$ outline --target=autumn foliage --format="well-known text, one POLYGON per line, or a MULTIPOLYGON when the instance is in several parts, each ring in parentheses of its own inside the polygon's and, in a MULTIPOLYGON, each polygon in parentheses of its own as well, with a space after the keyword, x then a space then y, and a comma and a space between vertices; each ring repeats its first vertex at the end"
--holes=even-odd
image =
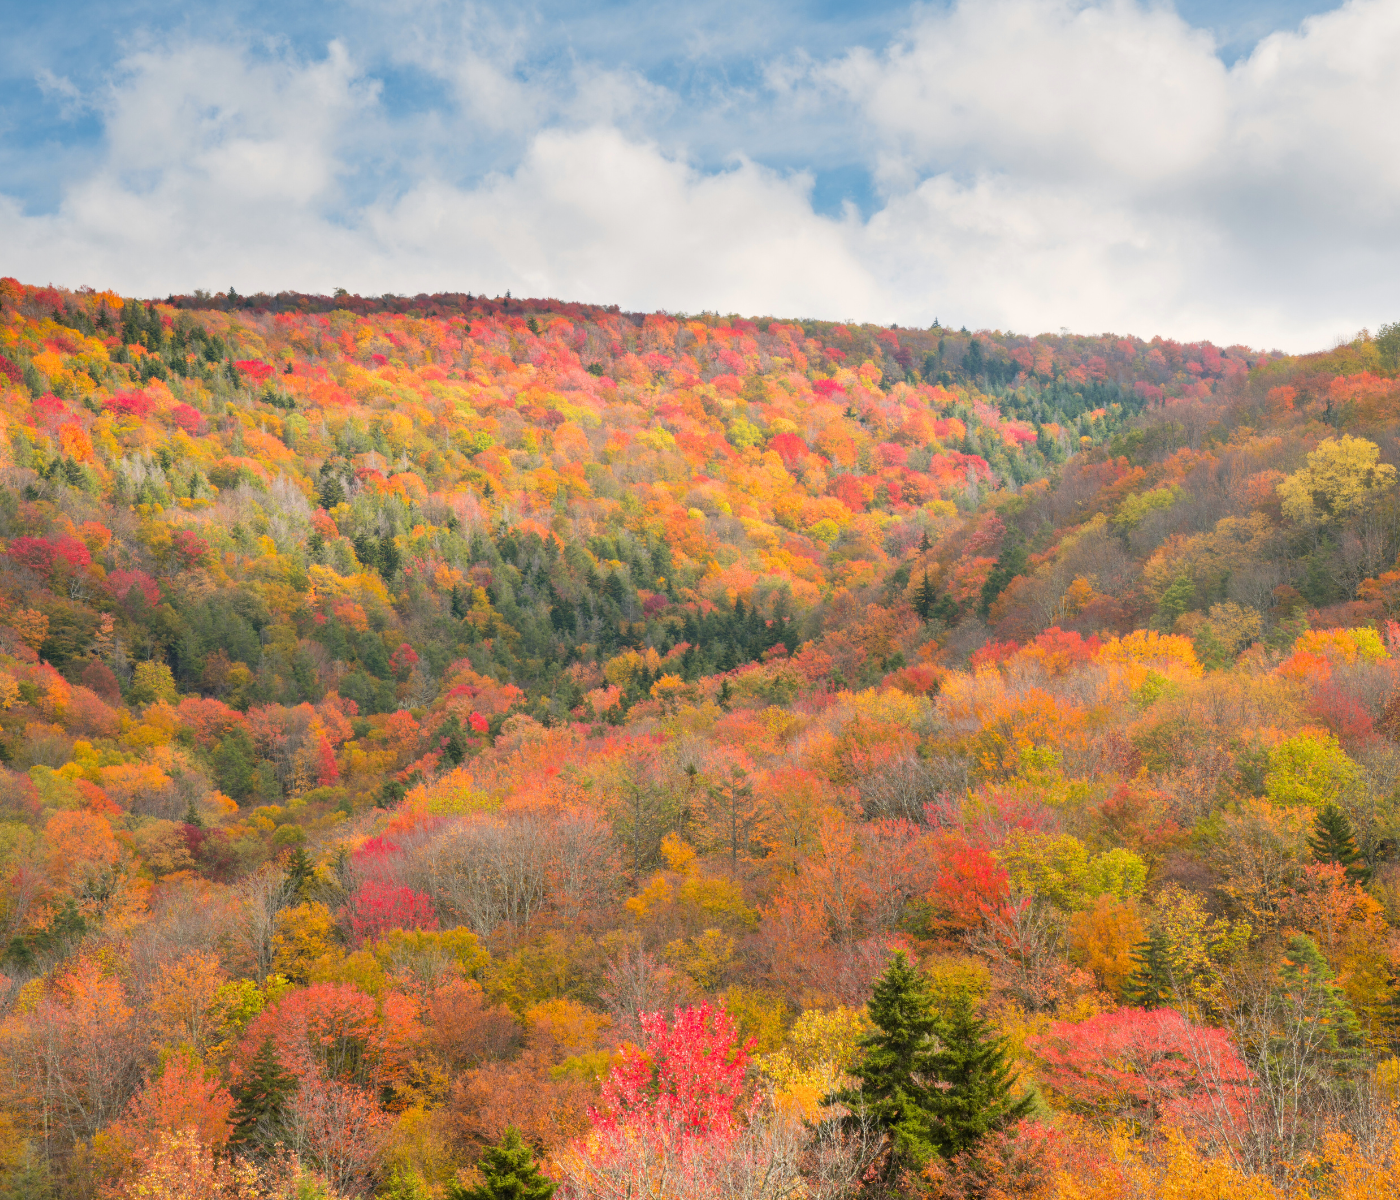
POLYGON ((0 281, 0 1189, 5 1195, 458 1196, 485 1185, 479 1162, 534 1163, 565 1197, 907 1196, 1360 1196, 1395 1165, 1400 1077, 1399 520, 1395 328, 1300 358, 1176 341, 645 314, 550 300, 197 295, 154 302, 0 281), (840 1103, 868 1051, 870 989, 902 952, 936 1007, 988 1040, 1037 1110, 909 1173, 886 1129, 840 1103))

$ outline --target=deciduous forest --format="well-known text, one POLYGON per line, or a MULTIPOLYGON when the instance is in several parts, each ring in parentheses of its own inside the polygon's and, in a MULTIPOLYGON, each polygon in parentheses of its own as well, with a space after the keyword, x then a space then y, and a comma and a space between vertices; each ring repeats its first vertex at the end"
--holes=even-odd
POLYGON ((1400 1164, 1400 324, 1304 356, 1168 340, 654 313, 507 297, 193 294, 154 301, 0 281, 0 1198, 690 1200, 1355 1198, 1376 1196, 1400 1164))

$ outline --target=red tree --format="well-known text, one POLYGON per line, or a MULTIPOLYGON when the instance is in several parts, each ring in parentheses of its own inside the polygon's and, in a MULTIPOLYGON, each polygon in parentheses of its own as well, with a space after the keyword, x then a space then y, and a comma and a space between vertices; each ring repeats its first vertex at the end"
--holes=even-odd
POLYGON ((437 929, 438 923, 431 900, 426 894, 417 892, 407 887, 396 887, 372 880, 363 885, 350 899, 347 908, 354 942, 358 945, 372 940, 391 930, 437 929))
POLYGON ((1187 1130, 1229 1119, 1244 1108, 1251 1098, 1250 1073, 1225 1031, 1196 1025, 1173 1010, 1123 1008, 1079 1023, 1057 1022, 1033 1046, 1044 1062, 1043 1080, 1077 1109, 1110 1120, 1151 1120, 1167 1118, 1187 1130))
POLYGON ((704 1004, 675 1010, 672 1024, 660 1012, 641 1014, 639 1019, 647 1040, 644 1048, 624 1046, 621 1060, 602 1085, 602 1104, 590 1114, 598 1131, 611 1132, 627 1127, 638 1131, 649 1129, 687 1136, 713 1136, 734 1128, 742 1115, 741 1099, 752 1041, 740 1043, 735 1023, 726 1011, 704 1004))

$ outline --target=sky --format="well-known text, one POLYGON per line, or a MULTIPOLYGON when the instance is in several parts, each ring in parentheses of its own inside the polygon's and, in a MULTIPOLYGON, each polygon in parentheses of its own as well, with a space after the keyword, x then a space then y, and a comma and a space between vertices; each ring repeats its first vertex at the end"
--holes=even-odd
POLYGON ((1111 332, 1301 351, 1321 348, 1400 317, 1400 0, 1153 0, 951 0, 913 4, 778 0, 671 5, 622 0, 488 4, 441 0, 219 0, 0 0, 0 275, 149 296, 195 291, 477 292, 614 303, 631 310, 708 311, 1038 332, 1111 332))

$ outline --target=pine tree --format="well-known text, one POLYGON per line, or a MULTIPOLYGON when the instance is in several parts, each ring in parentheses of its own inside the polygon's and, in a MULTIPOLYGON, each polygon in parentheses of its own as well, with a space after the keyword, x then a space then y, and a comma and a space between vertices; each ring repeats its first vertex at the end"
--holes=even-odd
POLYGON ((1308 844, 1315 860, 1320 863, 1335 863, 1344 866, 1348 880, 1365 885, 1370 881, 1372 873, 1356 846, 1351 824, 1345 813, 1338 806, 1329 803, 1318 813, 1308 844))
POLYGON ((513 1126, 507 1128, 500 1144, 487 1150, 476 1166, 482 1180, 479 1185, 468 1188, 454 1182, 448 1185, 447 1200, 550 1200, 557 1187, 540 1172, 530 1146, 524 1142, 518 1130, 513 1126))
POLYGON ((1165 936, 1159 932, 1154 932, 1147 941, 1142 942, 1134 947, 1132 957, 1137 966, 1125 984, 1124 993, 1127 1004, 1145 1009, 1164 1007, 1169 1003, 1171 994, 1167 959, 1168 945, 1165 936))
POLYGON ((272 1037, 268 1035, 264 1040, 242 1080, 229 1089, 236 1103, 231 1114, 233 1130, 229 1141, 235 1146, 250 1149, 269 1145, 277 1141, 277 1134, 288 1100, 298 1089, 298 1080, 280 1064, 272 1037))
POLYGON ((378 1194, 380 1200, 431 1200, 431 1195, 421 1174, 415 1171, 405 1173, 395 1170, 390 1177, 387 1183, 378 1194))
POLYGON ((976 1015, 970 994, 965 989, 956 995, 948 1012, 938 1025, 938 1036, 943 1047, 932 1057, 935 1076, 950 1087, 932 1090, 929 1106, 933 1146, 947 1160, 975 1146, 986 1134, 1020 1121, 1030 1114, 1035 1104, 1030 1093, 1013 1094, 1015 1079, 1008 1059, 1005 1038, 993 1036, 987 1022, 976 1015))

